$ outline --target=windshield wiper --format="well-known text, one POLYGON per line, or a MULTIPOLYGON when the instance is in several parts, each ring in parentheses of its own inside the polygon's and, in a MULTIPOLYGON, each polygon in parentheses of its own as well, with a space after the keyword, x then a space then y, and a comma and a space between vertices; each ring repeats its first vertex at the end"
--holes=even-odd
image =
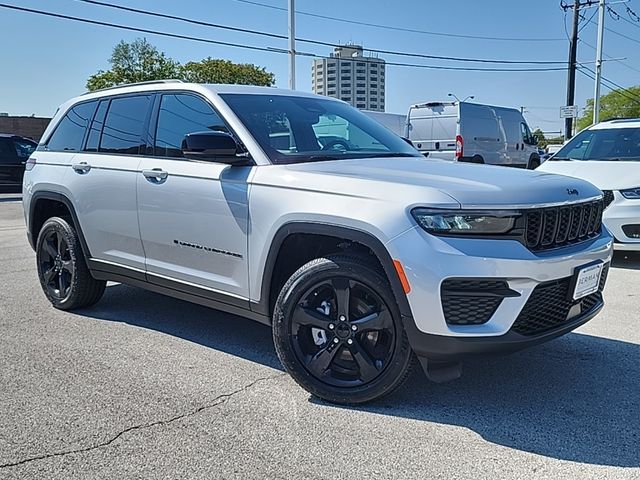
POLYGON ((308 155, 310 156, 292 157, 300 161, 324 161, 337 160, 341 159, 348 158, 343 155, 308 155))
POLYGON ((372 152, 365 155, 368 157, 384 158, 387 157, 422 157, 422 155, 418 154, 403 152, 381 152, 376 153, 372 152))

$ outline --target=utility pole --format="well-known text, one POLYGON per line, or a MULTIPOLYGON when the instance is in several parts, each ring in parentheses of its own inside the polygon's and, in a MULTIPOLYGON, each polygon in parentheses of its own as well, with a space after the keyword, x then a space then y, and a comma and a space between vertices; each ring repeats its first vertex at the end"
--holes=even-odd
POLYGON ((296 75, 295 68, 295 54, 296 56, 295 47, 295 0, 289 0, 288 4, 289 16, 288 32, 289 40, 289 58, 290 62, 289 69, 289 88, 295 91, 295 79, 296 75))
MULTIPOLYGON (((567 99, 566 106, 574 106, 575 90, 576 68, 578 30, 580 7, 580 0, 574 0, 573 9, 573 16, 572 35, 570 43, 568 69, 567 92, 567 99)), ((573 118, 565 118, 565 141, 572 137, 573 127, 573 118)), ((565 10, 572 7, 568 5, 564 4, 562 5, 565 10)))
POLYGON ((599 12, 598 33, 596 55, 595 85, 593 111, 593 123, 595 124, 599 122, 601 74, 602 76, 602 66, 603 46, 604 32, 605 10, 605 0, 599 0, 599 12))

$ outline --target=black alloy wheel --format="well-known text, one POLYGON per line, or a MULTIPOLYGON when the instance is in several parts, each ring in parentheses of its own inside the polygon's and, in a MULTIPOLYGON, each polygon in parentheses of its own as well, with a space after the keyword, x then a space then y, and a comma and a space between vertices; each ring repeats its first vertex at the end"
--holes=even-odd
POLYGON ((46 235, 43 240, 41 255, 39 257, 39 266, 43 281, 43 286, 51 296, 62 301, 69 295, 74 277, 74 266, 71 258, 69 246, 63 235, 59 232, 55 230, 50 230, 46 235))
POLYGON ((395 336, 395 328, 388 308, 383 300, 368 286, 358 281, 345 277, 334 277, 309 287, 302 295, 293 312, 291 326, 292 340, 296 355, 310 373, 319 380, 334 386, 353 386, 365 384, 379 376, 388 364, 393 352, 395 336))
POLYGON ((383 271, 368 256, 343 254, 314 259, 298 269, 283 286, 275 305, 273 317, 273 335, 277 354, 286 370, 298 384, 317 397, 339 404, 362 404, 389 394, 409 376, 413 362, 413 353, 409 344, 395 296, 383 271))
POLYGON ((79 236, 71 221, 60 217, 51 217, 43 225, 39 232, 36 244, 36 258, 38 274, 42 288, 46 296, 53 306, 59 309, 70 310, 89 306, 94 304, 102 297, 107 282, 93 278, 89 269, 83 253, 79 236))

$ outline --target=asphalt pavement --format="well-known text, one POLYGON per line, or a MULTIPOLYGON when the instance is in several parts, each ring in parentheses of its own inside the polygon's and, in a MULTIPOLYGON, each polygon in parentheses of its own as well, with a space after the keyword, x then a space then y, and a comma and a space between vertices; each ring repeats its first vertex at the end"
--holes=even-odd
POLYGON ((282 371, 274 351, 270 329, 254 322, 131 287, 110 283, 102 300, 95 307, 77 312, 61 312, 51 308, 41 291, 36 274, 34 255, 27 242, 19 195, 0 195, 0 479, 172 478, 205 479, 348 479, 640 479, 640 256, 616 255, 605 293, 607 305, 599 316, 573 333, 546 344, 506 357, 467 362, 461 380, 441 385, 431 384, 418 370, 400 390, 379 402, 359 408, 344 408, 316 400, 299 387, 282 371))

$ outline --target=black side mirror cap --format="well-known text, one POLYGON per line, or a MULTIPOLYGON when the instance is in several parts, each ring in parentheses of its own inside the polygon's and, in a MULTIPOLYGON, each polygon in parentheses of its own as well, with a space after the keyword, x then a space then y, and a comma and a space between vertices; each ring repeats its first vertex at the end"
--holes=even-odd
POLYGON ((182 152, 185 158, 195 160, 209 161, 234 165, 247 165, 251 164, 250 157, 244 153, 240 153, 241 148, 233 137, 229 133, 217 131, 203 131, 186 134, 183 139, 181 147, 182 152))

